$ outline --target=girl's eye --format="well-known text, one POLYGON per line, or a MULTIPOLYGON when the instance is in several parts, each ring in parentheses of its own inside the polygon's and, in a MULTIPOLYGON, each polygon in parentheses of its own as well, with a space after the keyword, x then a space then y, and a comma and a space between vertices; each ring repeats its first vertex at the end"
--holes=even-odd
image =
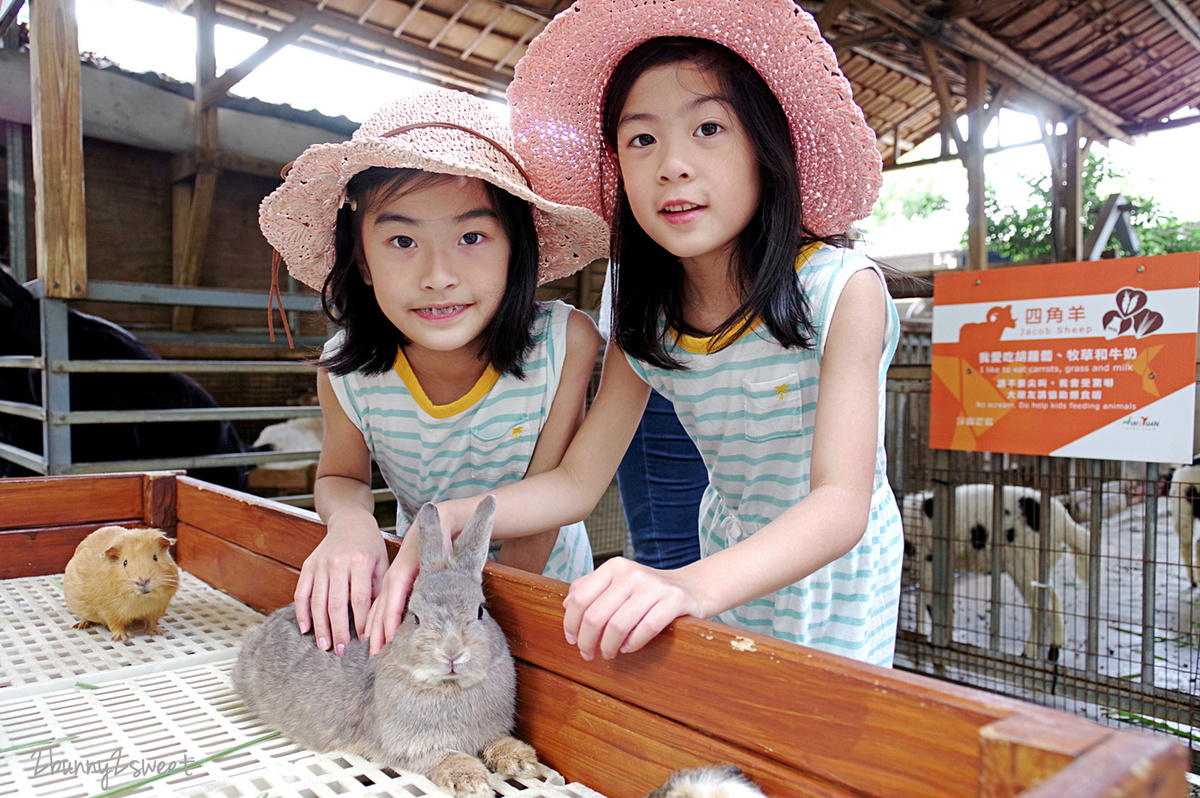
POLYGON ((483 234, 478 232, 471 232, 463 235, 460 241, 466 245, 474 245, 482 242, 485 238, 483 234))
POLYGON ((631 139, 629 146, 634 148, 645 147, 653 144, 655 140, 653 136, 649 134, 640 134, 631 139))
POLYGON ((721 125, 714 122, 707 122, 702 124, 698 127, 696 132, 699 137, 709 137, 714 136, 721 131, 721 125))
POLYGON ((411 248, 416 246, 415 241, 409 237, 405 236, 397 236, 392 239, 396 246, 400 248, 411 248))

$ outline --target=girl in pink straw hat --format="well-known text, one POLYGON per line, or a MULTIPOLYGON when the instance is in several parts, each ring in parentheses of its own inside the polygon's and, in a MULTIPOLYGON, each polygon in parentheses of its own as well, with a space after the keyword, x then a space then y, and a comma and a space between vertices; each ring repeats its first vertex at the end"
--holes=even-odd
MULTIPOLYGON (((560 302, 535 303, 537 284, 569 274, 607 253, 608 229, 597 213, 552 202, 533 192, 512 147, 510 127, 479 98, 438 88, 384 105, 344 143, 314 145, 300 156, 259 210, 262 230, 295 277, 321 292, 324 308, 339 330, 324 347, 316 382, 326 428, 314 489, 316 509, 328 526, 327 535, 304 563, 294 597, 301 632, 312 628, 319 647, 340 652, 349 639, 349 611, 358 636, 369 635, 374 651, 394 632, 401 618, 368 608, 380 592, 406 597, 417 570, 416 536, 407 536, 391 568, 373 510, 371 467, 374 460, 397 500, 401 528, 424 502, 474 495, 556 466, 582 418, 585 394, 600 342, 592 320, 560 302)), ((592 553, 582 524, 511 528, 498 554, 500 561, 568 581, 592 570, 592 553)))
MULTIPOLYGON (((613 320, 601 387, 588 415, 557 469, 497 491, 496 529, 542 528, 586 516, 608 483, 633 433, 651 387, 671 400, 710 473, 699 517, 701 560, 674 570, 658 570, 617 558, 574 582, 565 604, 565 634, 586 659, 638 650, 678 616, 707 618, 887 667, 893 660, 903 546, 899 512, 887 481, 883 431, 886 372, 897 342, 899 322, 880 267, 842 244, 853 221, 868 215, 881 185, 881 163, 873 137, 813 19, 789 0, 578 0, 531 42, 509 91, 514 132, 537 189, 559 202, 587 207, 611 220, 614 269, 613 320)), ((443 521, 458 528, 474 508, 475 498, 442 504, 443 521)))

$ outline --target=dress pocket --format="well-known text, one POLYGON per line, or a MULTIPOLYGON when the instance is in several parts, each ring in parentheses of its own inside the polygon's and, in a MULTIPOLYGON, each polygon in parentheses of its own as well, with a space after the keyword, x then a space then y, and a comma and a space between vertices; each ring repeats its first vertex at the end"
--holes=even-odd
POLYGON ((751 441, 769 440, 798 434, 801 429, 801 395, 797 373, 793 372, 767 381, 757 381, 743 380, 744 412, 746 436, 751 441))
POLYGON ((519 478, 526 474, 536 443, 539 430, 536 419, 526 418, 522 420, 504 420, 494 419, 489 423, 471 428, 470 461, 475 479, 488 484, 481 485, 481 489, 486 490, 512 474, 519 478))

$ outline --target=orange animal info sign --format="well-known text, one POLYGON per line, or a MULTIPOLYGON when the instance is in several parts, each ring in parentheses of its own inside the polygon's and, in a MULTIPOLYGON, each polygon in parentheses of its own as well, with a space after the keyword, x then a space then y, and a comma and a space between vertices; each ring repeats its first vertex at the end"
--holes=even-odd
POLYGON ((940 274, 934 279, 930 443, 931 448, 1155 462, 1191 462, 1194 419, 1200 252, 940 274))

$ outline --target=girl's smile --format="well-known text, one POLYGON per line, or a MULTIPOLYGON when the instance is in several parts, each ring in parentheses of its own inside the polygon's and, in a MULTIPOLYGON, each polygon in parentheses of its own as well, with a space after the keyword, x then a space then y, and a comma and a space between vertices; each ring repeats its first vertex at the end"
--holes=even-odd
POLYGON ((468 359, 479 358, 479 345, 502 300, 507 280, 510 246, 498 216, 490 204, 482 181, 474 178, 449 177, 419 184, 371 204, 362 222, 362 247, 366 264, 362 271, 364 281, 372 287, 383 312, 409 342, 404 353, 416 370, 423 355, 457 353, 468 359))
POLYGON ((759 199, 759 171, 754 149, 714 76, 691 63, 675 63, 647 70, 634 84, 622 110, 617 128, 618 158, 626 194, 636 220, 652 238, 688 266, 693 264, 726 267, 734 245, 756 211, 759 199))

